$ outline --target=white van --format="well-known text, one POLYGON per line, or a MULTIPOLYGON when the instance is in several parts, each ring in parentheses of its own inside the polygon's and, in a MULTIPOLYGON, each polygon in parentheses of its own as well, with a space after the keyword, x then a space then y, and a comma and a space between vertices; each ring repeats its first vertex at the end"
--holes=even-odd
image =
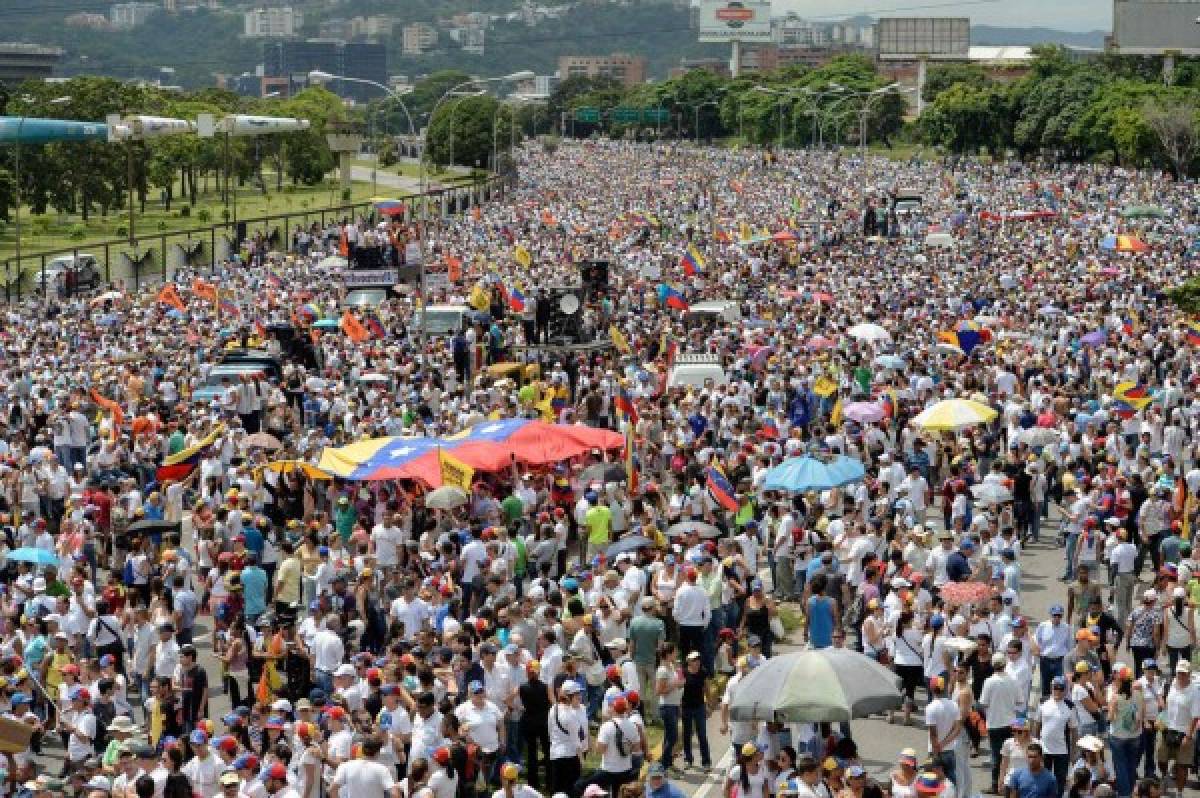
POLYGON ((434 335, 452 335, 468 327, 470 308, 464 305, 442 304, 433 304, 421 310, 417 311, 414 317, 414 327, 420 331, 423 326, 425 334, 434 335))
POLYGON ((713 318, 725 323, 735 323, 741 319, 740 306, 736 300, 710 300, 690 304, 684 322, 690 324, 697 321, 702 322, 706 321, 706 317, 713 318))
POLYGON ((724 386, 728 384, 728 378, 722 366, 719 356, 708 354, 683 354, 678 356, 668 376, 666 388, 670 389, 678 386, 703 387, 710 380, 713 386, 724 386))

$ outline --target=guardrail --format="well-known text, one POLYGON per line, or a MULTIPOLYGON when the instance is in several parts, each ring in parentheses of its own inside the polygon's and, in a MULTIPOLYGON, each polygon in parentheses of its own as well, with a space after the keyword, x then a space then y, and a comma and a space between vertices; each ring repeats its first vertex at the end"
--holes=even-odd
MULTIPOLYGON (((51 290, 64 297, 70 291, 131 287, 134 291, 144 285, 168 281, 178 271, 211 268, 242 250, 242 244, 261 233, 274 250, 291 250, 291 237, 296 226, 309 227, 315 220, 323 230, 330 222, 340 222, 344 217, 375 214, 370 202, 361 202, 220 223, 193 228, 139 236, 132 243, 127 239, 112 239, 22 254, 19 259, 15 255, 3 261, 3 286, 5 301, 10 302, 29 295, 44 295, 48 281, 51 290), (55 277, 57 269, 51 269, 49 279, 46 268, 57 259, 71 257, 73 263, 80 263, 82 255, 94 257, 96 266, 96 279, 68 288, 65 281, 55 277)), ((431 189, 426 192, 395 196, 406 204, 404 218, 415 218, 423 203, 432 206, 427 218, 457 215, 501 195, 511 185, 507 176, 493 175, 475 182, 431 189)))

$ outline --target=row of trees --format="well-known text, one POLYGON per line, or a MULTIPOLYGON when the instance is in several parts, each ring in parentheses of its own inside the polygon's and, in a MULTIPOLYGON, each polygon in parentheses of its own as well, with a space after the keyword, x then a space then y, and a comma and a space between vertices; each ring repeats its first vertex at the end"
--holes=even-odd
MULTIPOLYGON (((256 138, 235 138, 230 141, 230 172, 239 183, 254 182, 265 192, 282 190, 285 177, 296 184, 316 185, 335 166, 324 136, 327 125, 348 122, 339 98, 320 88, 309 89, 287 100, 253 100, 213 88, 184 95, 104 78, 85 77, 54 84, 27 82, 6 98, 1 112, 9 115, 98 121, 110 114, 142 114, 191 119, 204 112, 219 116, 241 113, 308 118, 313 124, 307 131, 256 138), (264 173, 275 172, 274 187, 268 185, 264 173)), ((20 148, 20 197, 37 215, 52 210, 88 218, 93 212, 106 213, 124 206, 130 179, 128 147, 132 148, 132 178, 134 191, 143 207, 152 193, 164 192, 169 206, 179 198, 194 204, 205 187, 218 188, 226 165, 223 139, 178 136, 120 145, 98 142, 65 142, 20 148)), ((16 198, 16 148, 8 145, 0 154, 0 219, 9 220, 16 198)))
POLYGON ((582 136, 599 132, 615 136, 636 132, 650 133, 645 124, 629 125, 612 118, 611 111, 617 108, 662 108, 669 112, 669 124, 653 126, 653 135, 705 139, 735 137, 759 145, 805 146, 818 140, 845 143, 858 143, 862 111, 866 114, 868 140, 887 141, 902 128, 906 104, 902 93, 885 90, 890 81, 877 72, 871 60, 861 56, 842 56, 815 70, 797 66, 773 72, 729 79, 705 70, 694 70, 669 80, 627 88, 608 78, 571 77, 563 81, 551 96, 540 125, 529 124, 522 129, 557 129, 565 120, 567 133, 582 136), (573 121, 578 108, 595 108, 606 113, 598 123, 573 121), (880 91, 868 104, 864 95, 880 91))
POLYGON ((1164 166, 1181 175, 1193 172, 1197 151, 1200 98, 1200 69, 1194 61, 1184 61, 1172 86, 1163 84, 1160 60, 1105 57, 1083 61, 1071 58, 1063 48, 1047 46, 1036 48, 1032 67, 1026 75, 1009 83, 991 79, 979 66, 947 65, 931 69, 925 93, 930 105, 915 126, 914 134, 920 141, 959 153, 1012 152, 1022 157, 1042 155, 1071 160, 1097 160, 1131 166, 1164 166))

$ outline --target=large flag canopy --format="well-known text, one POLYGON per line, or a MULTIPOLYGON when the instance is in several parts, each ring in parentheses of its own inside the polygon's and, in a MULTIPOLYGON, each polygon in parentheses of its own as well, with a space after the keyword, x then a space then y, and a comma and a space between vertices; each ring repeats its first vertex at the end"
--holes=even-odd
POLYGON ((386 437, 363 440, 340 448, 324 450, 319 465, 321 469, 338 477, 354 481, 371 481, 395 479, 416 479, 431 487, 441 486, 442 482, 438 452, 442 451, 478 471, 495 472, 511 467, 514 454, 518 463, 528 466, 547 466, 578 456, 592 449, 615 450, 625 445, 623 435, 613 431, 575 425, 558 425, 526 419, 506 419, 482 422, 466 430, 447 437, 386 437))

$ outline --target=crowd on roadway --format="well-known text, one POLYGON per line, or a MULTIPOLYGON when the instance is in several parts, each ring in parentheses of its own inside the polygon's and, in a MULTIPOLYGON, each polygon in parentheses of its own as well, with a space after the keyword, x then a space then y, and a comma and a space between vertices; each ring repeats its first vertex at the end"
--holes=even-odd
POLYGON ((430 224, 426 269, 462 275, 444 288, 398 292, 369 314, 343 308, 334 253, 348 241, 416 239, 403 223, 365 218, 297 239, 298 251, 263 252, 152 288, 10 305, 4 317, 0 385, 0 497, 6 541, 0 610, 0 747, 6 796, 111 798, 444 798, 684 794, 678 782, 713 772, 725 798, 1179 795, 1191 778, 1200 714, 1195 608, 1200 600, 1200 568, 1191 548, 1200 482, 1199 328, 1163 294, 1188 276, 1200 219, 1192 187, 1159 174, 1082 164, 864 159, 835 151, 782 153, 594 142, 521 151, 518 186, 477 209, 430 224), (478 472, 461 507, 426 507, 429 484, 333 479, 316 467, 323 450, 381 436, 449 436, 487 420, 525 417, 625 431, 630 451, 592 451, 557 465, 478 472), (880 771, 861 755, 850 724, 746 718, 732 709, 740 684, 767 661, 796 650, 850 647, 894 670, 904 697, 889 721, 927 728, 927 746, 894 751, 894 768, 880 771), (604 346, 548 347, 548 286, 579 285, 581 262, 608 261, 604 284, 582 288, 581 327, 604 346), (769 471, 800 455, 859 461, 865 477, 826 491, 766 489, 769 471), (945 399, 970 399, 994 410, 994 420, 931 429, 913 419, 945 399), (472 305, 465 329, 427 337, 412 323, 419 302, 472 305), (280 366, 209 379, 229 348, 263 348, 280 366), (1026 572, 1036 557, 1062 563, 1044 614, 1026 572), (694 381, 674 375, 689 354, 711 354, 718 376, 694 381), (703 301, 736 310, 692 313, 703 301), (370 335, 347 334, 347 313, 370 335))

